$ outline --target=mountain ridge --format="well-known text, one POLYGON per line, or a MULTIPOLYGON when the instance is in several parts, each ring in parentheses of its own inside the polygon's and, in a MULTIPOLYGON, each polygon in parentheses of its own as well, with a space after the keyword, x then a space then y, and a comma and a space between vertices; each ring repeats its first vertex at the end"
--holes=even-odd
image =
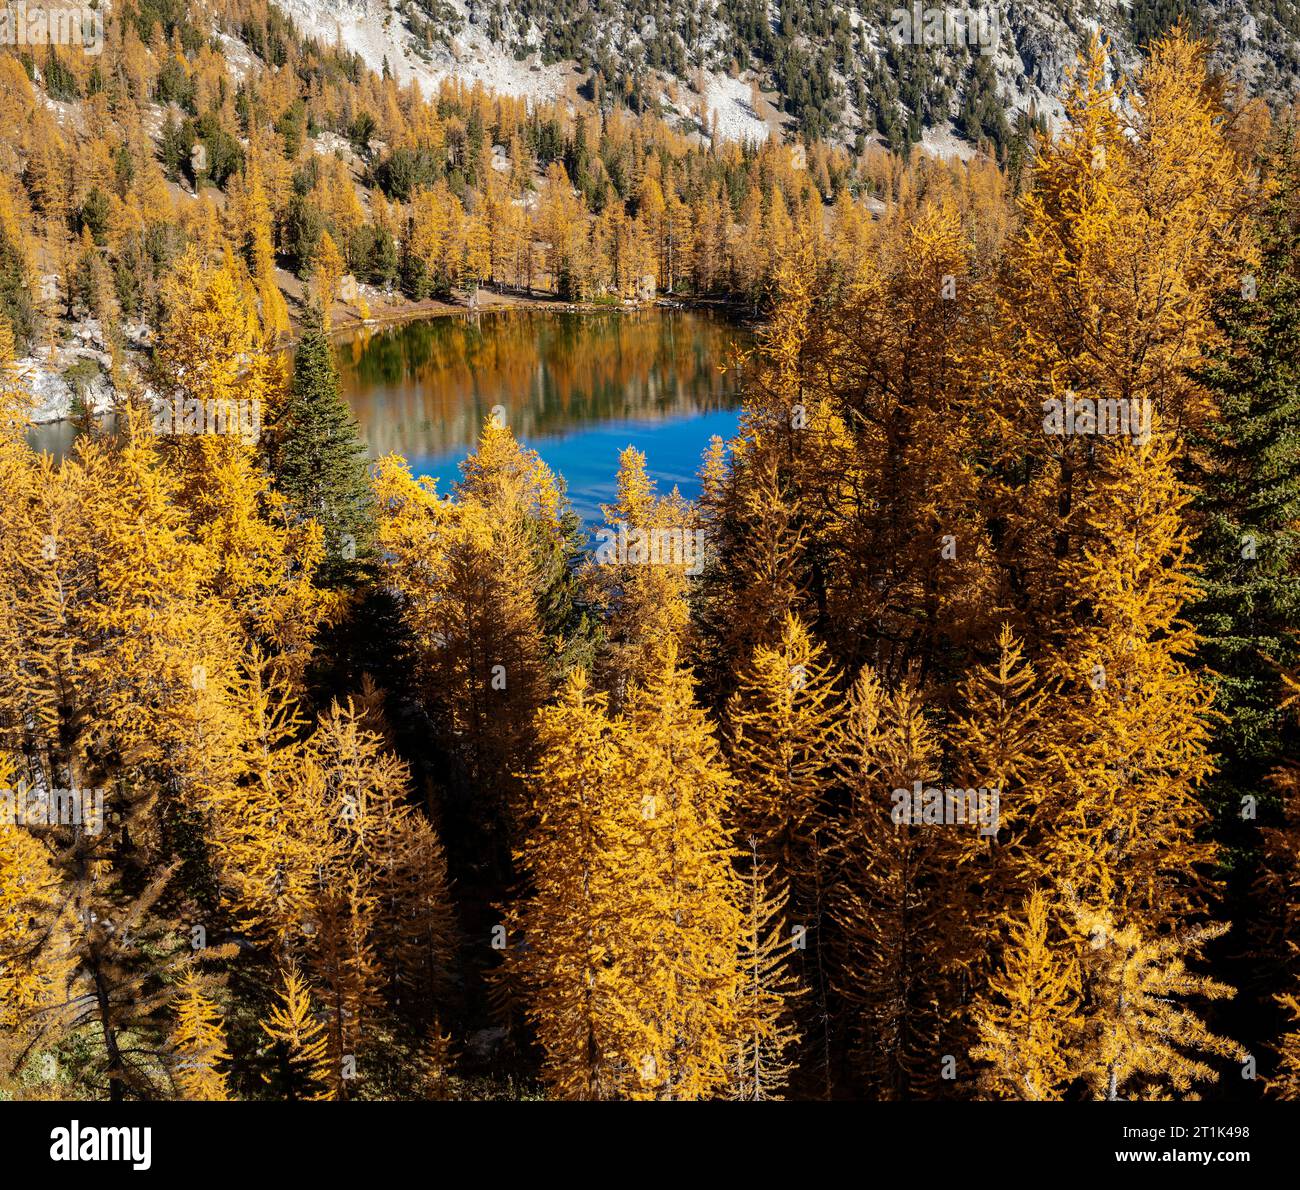
POLYGON ((777 132, 862 146, 871 141, 895 149, 945 138, 1004 146, 1034 122, 1044 131, 1061 122, 1060 96, 1070 69, 1094 32, 1104 37, 1125 74, 1134 71, 1146 42, 1181 20, 1212 40, 1212 66, 1251 94, 1282 103, 1300 88, 1300 6, 1289 0, 1217 0, 1193 6, 1185 0, 1159 0, 933 6, 876 0, 820 5, 803 0, 491 0, 278 0, 303 31, 357 52, 372 68, 433 84, 452 75, 510 94, 549 100, 576 93, 595 100, 609 95, 640 111, 656 106, 709 135, 716 128, 728 140, 757 140, 777 132))

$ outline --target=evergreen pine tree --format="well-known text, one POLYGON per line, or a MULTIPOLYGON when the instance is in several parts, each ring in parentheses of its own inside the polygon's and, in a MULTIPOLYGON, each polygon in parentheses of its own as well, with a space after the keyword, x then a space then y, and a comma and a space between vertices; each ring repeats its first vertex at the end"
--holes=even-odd
POLYGON ((1279 667, 1295 667, 1298 651, 1294 629, 1300 625, 1300 225, 1293 192, 1300 181, 1300 163, 1288 128, 1276 171, 1278 186, 1257 226, 1260 262, 1256 271, 1243 277, 1241 287, 1220 295, 1213 317, 1226 340, 1196 375, 1217 398, 1219 417, 1198 434, 1199 492, 1194 508, 1203 520, 1196 554, 1201 570, 1201 595, 1188 611, 1201 637, 1197 659, 1212 672, 1218 713, 1212 744, 1220 765, 1210 787, 1211 804, 1225 822, 1240 822, 1243 796, 1260 797, 1267 773, 1295 750, 1297 725, 1281 708, 1279 667))
POLYGON ((305 318, 302 339, 296 351, 288 398, 275 427, 272 465, 280 488, 301 515, 319 521, 324 532, 325 556, 318 572, 319 581, 328 586, 353 585, 371 552, 373 533, 373 499, 368 479, 368 462, 353 418, 340 393, 338 375, 318 307, 310 308, 305 318))

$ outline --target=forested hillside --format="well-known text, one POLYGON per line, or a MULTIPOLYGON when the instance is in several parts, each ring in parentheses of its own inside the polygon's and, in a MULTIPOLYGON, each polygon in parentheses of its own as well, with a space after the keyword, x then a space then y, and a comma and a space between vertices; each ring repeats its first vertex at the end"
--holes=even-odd
MULTIPOLYGON (((841 222, 863 219, 874 196, 915 190, 918 176, 881 149, 859 158, 832 146, 745 145, 685 136, 657 117, 586 104, 536 103, 448 81, 433 92, 368 71, 359 57, 304 37, 274 8, 254 0, 215 16, 143 2, 109 21, 102 55, 54 47, 0 56, 0 92, 14 117, 0 132, 6 179, 0 187, 0 307, 13 326, 18 354, 39 384, 48 416, 79 404, 106 407, 120 367, 132 372, 162 314, 162 284, 188 242, 220 234, 239 250, 230 264, 257 293, 259 310, 275 343, 324 284, 332 295, 326 314, 354 321, 476 291, 616 302, 649 291, 735 299, 757 309, 772 293, 773 263, 801 220, 822 220, 829 203, 841 222)), ((971 171, 974 186, 1002 185, 988 163, 971 171)))

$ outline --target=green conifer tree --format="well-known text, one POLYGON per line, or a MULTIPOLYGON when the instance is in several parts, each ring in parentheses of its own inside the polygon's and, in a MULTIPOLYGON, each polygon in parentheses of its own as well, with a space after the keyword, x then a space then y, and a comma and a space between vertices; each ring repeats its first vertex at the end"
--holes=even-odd
POLYGON ((287 400, 275 422, 271 461, 279 486, 302 516, 316 519, 323 527, 326 556, 318 572, 319 582, 331 586, 353 585, 360 578, 373 547, 373 504, 365 448, 351 414, 340 393, 339 380, 319 308, 312 306, 305 317, 301 342, 297 348, 287 400))
MULTIPOLYGON (((1291 131, 1275 155, 1277 188, 1257 223, 1260 265, 1218 301, 1214 319, 1226 340, 1197 375, 1218 400, 1219 416, 1198 434, 1198 511, 1203 521, 1198 546, 1203 592, 1189 613, 1202 639, 1198 658, 1215 676, 1217 719, 1214 743, 1220 766, 1209 792, 1210 803, 1224 825, 1242 823, 1243 800, 1266 792, 1265 776, 1295 750, 1297 723, 1281 709, 1281 668, 1294 668, 1300 655, 1293 629, 1300 625, 1300 337, 1300 220, 1294 196, 1300 172, 1291 131)), ((1254 832, 1239 825, 1222 831, 1225 843, 1253 846, 1254 832)))

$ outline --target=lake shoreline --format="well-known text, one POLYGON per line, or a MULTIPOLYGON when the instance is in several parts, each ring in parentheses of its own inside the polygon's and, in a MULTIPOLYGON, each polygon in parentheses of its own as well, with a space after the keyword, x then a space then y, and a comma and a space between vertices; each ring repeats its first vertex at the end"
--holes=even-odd
MULTIPOLYGON (((360 318, 352 307, 345 310, 346 318, 334 311, 328 336, 335 347, 368 330, 379 331, 419 322, 449 318, 522 311, 562 314, 630 313, 651 310, 707 311, 724 316, 752 333, 761 323, 751 305, 730 299, 689 296, 664 296, 649 302, 575 302, 544 294, 534 294, 480 289, 480 305, 476 311, 463 301, 432 299, 396 303, 367 319, 360 318)), ((301 319, 291 315, 291 336, 273 348, 275 354, 294 350, 301 341, 301 319)), ((68 411, 55 416, 35 416, 33 425, 54 426, 70 423, 76 419, 69 406, 68 411)), ((115 402, 104 400, 96 403, 95 415, 111 412, 115 402)))
MULTIPOLYGON (((464 301, 433 299, 406 301, 364 320, 354 315, 345 321, 332 316, 329 337, 333 344, 367 329, 383 329, 415 322, 522 310, 557 313, 628 313, 656 309, 706 310, 725 315, 751 331, 757 328, 761 320, 754 314, 750 305, 730 299, 687 296, 663 296, 648 302, 618 301, 596 302, 578 302, 549 295, 485 289, 480 289, 480 306, 474 310, 464 301)), ((295 321, 291 324, 295 332, 292 338, 277 347, 276 351, 291 350, 300 342, 300 324, 295 321)))

